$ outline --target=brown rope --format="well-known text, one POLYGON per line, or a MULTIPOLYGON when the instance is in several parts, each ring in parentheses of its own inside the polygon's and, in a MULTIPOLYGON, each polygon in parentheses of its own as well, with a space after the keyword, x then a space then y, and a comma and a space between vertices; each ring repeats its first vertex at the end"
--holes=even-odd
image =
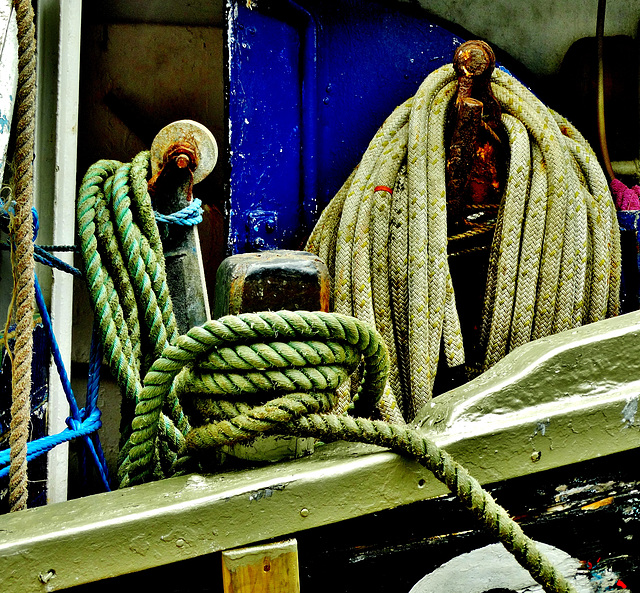
POLYGON ((33 164, 35 113, 35 33, 33 8, 30 0, 15 0, 19 47, 19 69, 17 99, 17 130, 15 180, 16 192, 15 214, 11 225, 12 245, 12 265, 14 284, 14 296, 9 318, 14 313, 17 325, 12 367, 12 406, 11 410, 9 502, 12 512, 27 508, 27 444, 29 432, 31 380, 34 287, 33 232, 32 206, 33 198, 33 164))

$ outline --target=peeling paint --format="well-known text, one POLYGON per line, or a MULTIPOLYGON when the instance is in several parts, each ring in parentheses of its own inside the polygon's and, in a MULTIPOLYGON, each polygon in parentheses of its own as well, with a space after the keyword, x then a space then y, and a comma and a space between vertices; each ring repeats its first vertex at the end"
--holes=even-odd
POLYGON ((150 548, 150 543, 146 540, 144 536, 138 536, 131 540, 129 547, 130 550, 136 554, 143 556, 146 556, 150 548))
POLYGON ((601 508, 605 506, 611 505, 614 501, 614 497, 610 496, 595 502, 582 506, 580 510, 593 510, 601 508))
POLYGON ((622 419, 621 421, 624 425, 624 429, 635 425, 635 416, 637 412, 638 404, 638 398, 633 398, 627 402, 622 411, 622 419))
POLYGON ((550 418, 546 418, 546 419, 537 422, 535 431, 534 432, 533 436, 537 436, 535 435, 540 434, 543 436, 547 435, 546 434, 546 430, 550 423, 550 418))
POLYGON ((556 489, 558 493, 555 497, 556 502, 564 502, 569 500, 577 495, 590 492, 596 493, 603 492, 608 492, 614 484, 613 480, 605 483, 587 484, 569 489, 566 485, 560 486, 556 489))
POLYGON ((260 500, 264 498, 270 498, 274 492, 278 491, 282 491, 286 488, 284 484, 280 484, 258 490, 253 492, 249 494, 249 501, 256 501, 260 500))
POLYGON ((319 212, 330 200, 353 170, 382 121, 401 103, 414 93, 426 75, 448 61, 462 40, 428 20, 358 0, 336 10, 332 3, 316 3, 308 8, 289 2, 290 11, 267 14, 249 10, 240 2, 227 2, 230 15, 227 22, 228 82, 227 90, 230 169, 229 204, 239 215, 229 217, 228 247, 231 254, 266 248, 272 244, 281 249, 298 249, 315 223, 319 212), (245 214, 253 210, 272 211, 278 213, 279 223, 264 244, 253 245, 245 214), (387 49, 382 54, 376 50, 381 43, 387 49), (425 44, 425 31, 428 27, 429 33, 425 44), (398 81, 398 68, 403 74, 398 81))
POLYGON ((206 490, 208 486, 207 481, 204 477, 196 474, 189 477, 185 486, 185 490, 206 490))

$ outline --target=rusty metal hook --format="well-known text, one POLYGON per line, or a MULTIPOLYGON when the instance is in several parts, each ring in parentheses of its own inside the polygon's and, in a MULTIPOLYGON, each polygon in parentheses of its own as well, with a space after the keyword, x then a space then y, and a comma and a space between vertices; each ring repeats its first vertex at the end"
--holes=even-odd
POLYGON ((495 64, 495 54, 489 45, 479 40, 472 40, 461 45, 454 54, 453 63, 458 79, 458 89, 452 116, 452 129, 447 160, 447 196, 449 229, 456 231, 465 225, 464 209, 467 204, 494 204, 499 201, 500 190, 498 154, 501 143, 499 135, 501 112, 500 105, 492 93, 490 81, 495 64))

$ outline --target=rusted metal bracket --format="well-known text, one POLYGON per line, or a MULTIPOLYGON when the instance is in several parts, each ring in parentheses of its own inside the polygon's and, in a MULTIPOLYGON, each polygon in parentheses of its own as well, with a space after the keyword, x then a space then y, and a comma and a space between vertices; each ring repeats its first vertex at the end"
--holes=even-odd
MULTIPOLYGON (((193 199, 193 185, 206 177, 214 167, 217 159, 217 145, 211 132, 199 123, 188 120, 181 120, 168 125, 159 132, 151 146, 152 177, 148 186, 156 212, 166 215, 174 214, 187 207, 193 199)), ((186 333, 190 328, 203 323, 210 318, 208 298, 199 240, 196 226, 160 223, 168 284, 180 333, 186 333)))
POLYGON ((490 80, 495 64, 495 55, 490 46, 483 41, 473 40, 461 45, 454 54, 453 62, 458 78, 458 91, 450 124, 452 128, 447 159, 447 192, 449 229, 458 232, 465 224, 464 211, 466 206, 480 204, 498 204, 500 199, 501 141, 499 135, 501 115, 501 109, 491 90, 490 80))

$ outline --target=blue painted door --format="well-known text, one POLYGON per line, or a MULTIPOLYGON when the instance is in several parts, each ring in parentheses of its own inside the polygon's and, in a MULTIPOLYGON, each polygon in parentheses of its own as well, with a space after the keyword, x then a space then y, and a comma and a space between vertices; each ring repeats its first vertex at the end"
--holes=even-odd
POLYGON ((286 1, 248 9, 245 1, 231 4, 228 13, 228 82, 227 91, 230 176, 228 212, 230 253, 276 248, 295 249, 303 245, 319 214, 355 167, 377 129, 396 106, 414 94, 422 81, 430 72, 451 60, 455 49, 464 40, 410 9, 359 0, 339 1, 297 3, 286 1))

